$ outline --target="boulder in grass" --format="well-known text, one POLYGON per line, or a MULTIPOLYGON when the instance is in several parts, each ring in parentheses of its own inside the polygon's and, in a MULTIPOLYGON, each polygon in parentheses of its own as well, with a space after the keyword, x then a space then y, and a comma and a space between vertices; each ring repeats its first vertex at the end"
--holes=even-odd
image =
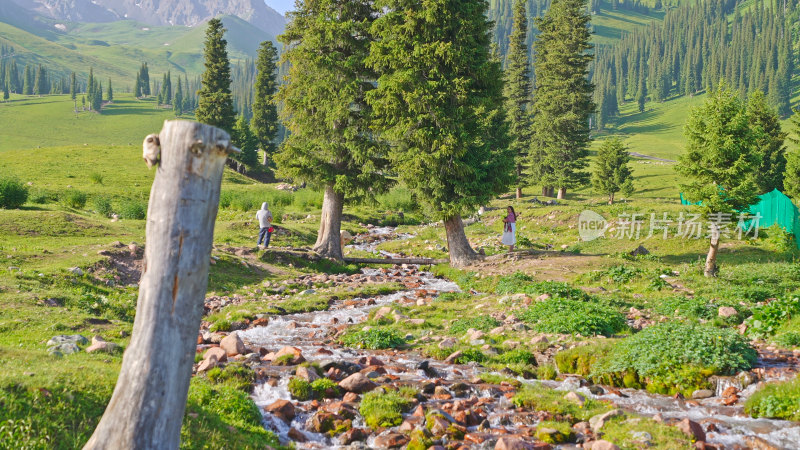
POLYGON ((233 333, 223 338, 220 342, 220 347, 226 352, 227 356, 233 356, 246 353, 246 349, 243 341, 239 338, 238 333, 233 333))

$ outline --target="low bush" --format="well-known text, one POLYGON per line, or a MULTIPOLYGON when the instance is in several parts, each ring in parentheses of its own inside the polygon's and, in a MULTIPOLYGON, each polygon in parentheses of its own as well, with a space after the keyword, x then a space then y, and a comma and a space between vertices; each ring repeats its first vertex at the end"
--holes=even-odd
POLYGON ((745 321, 748 326, 747 332, 748 336, 758 338, 764 338, 773 335, 781 325, 787 322, 794 317, 800 315, 800 298, 794 297, 784 297, 770 302, 752 309, 752 316, 745 321))
POLYGON ((544 294, 549 294, 554 297, 585 301, 590 300, 590 296, 580 289, 573 287, 567 283, 550 281, 536 282, 532 277, 517 271, 515 274, 499 278, 495 291, 498 294, 524 293, 533 296, 544 294))
POLYGON ((311 387, 314 393, 317 398, 337 398, 340 394, 340 388, 336 382, 327 378, 319 378, 311 383, 311 387))
POLYGON ((102 185, 103 183, 104 178, 102 174, 95 172, 94 172, 89 175, 89 180, 94 184, 98 184, 102 185))
POLYGON ((625 317, 615 310, 609 307, 589 302, 559 298, 553 298, 548 300, 535 303, 521 313, 520 318, 531 325, 538 331, 546 333, 573 334, 580 334, 584 336, 590 336, 599 335, 610 336, 627 329, 625 317))
POLYGON ((113 213, 111 202, 107 197, 102 196, 98 196, 93 199, 93 208, 96 213, 104 217, 110 217, 113 213))
POLYGON ((656 304, 652 309, 657 313, 666 316, 671 317, 675 316, 696 319, 712 319, 717 316, 717 307, 709 302, 706 298, 700 296, 691 298, 680 296, 673 296, 662 299, 656 300, 656 304))
POLYGON ((28 188, 22 183, 10 178, 0 178, 0 209, 16 209, 23 205, 27 201, 29 193, 28 188))
POLYGON ((393 427, 401 424, 403 419, 402 414, 412 403, 412 399, 405 395, 403 392, 391 390, 385 392, 381 389, 364 394, 359 409, 359 411, 365 421, 366 425, 373 429, 383 427, 393 427))
POLYGON ((517 364, 536 365, 537 361, 535 355, 525 348, 517 348, 503 353, 494 358, 494 361, 500 362, 506 364, 517 364))
POLYGON ((538 411, 546 411, 552 414, 565 416, 571 415, 575 423, 582 420, 587 420, 594 415, 599 414, 611 409, 608 405, 600 401, 589 398, 587 398, 583 406, 576 403, 565 398, 566 392, 548 388, 540 384, 525 384, 522 389, 518 390, 512 401, 517 407, 523 407, 538 411))
POLYGON ((475 317, 455 320, 450 326, 449 331, 451 334, 458 335, 465 333, 469 329, 473 329, 487 332, 499 326, 500 322, 490 316, 482 315, 475 317))
POLYGON ((642 270, 635 267, 623 264, 623 265, 614 266, 604 270, 595 273, 593 277, 597 280, 606 279, 615 283, 627 283, 641 274, 642 270))
POLYGON ((800 377, 793 380, 779 383, 773 383, 767 384, 752 395, 745 403, 745 411, 754 417, 765 417, 796 421, 800 420, 800 377))
POLYGON ((376 328, 370 328, 369 330, 361 331, 346 335, 343 339, 343 343, 351 347, 376 350, 377 349, 397 348, 405 344, 405 339, 395 331, 390 329, 376 328))
POLYGON ((143 220, 146 218, 147 206, 145 202, 135 199, 129 199, 121 202, 119 209, 119 214, 120 218, 128 220, 143 220))
POLYGON ((64 205, 70 208, 77 209, 82 209, 85 205, 87 200, 87 196, 85 193, 72 189, 62 193, 61 200, 64 205))
POLYGON ((559 352, 555 356, 554 360, 560 373, 577 374, 585 377, 591 374, 593 366, 598 361, 608 354, 617 341, 602 341, 588 345, 581 346, 559 352))
POLYGON ((241 363, 237 362, 226 364, 225 368, 215 367, 208 371, 206 375, 209 380, 215 384, 226 383, 245 392, 249 392, 255 380, 255 374, 253 370, 241 363))
POLYGON ((299 377, 292 377, 289 381, 287 388, 292 398, 301 401, 305 401, 309 400, 314 397, 314 392, 310 382, 304 379, 299 377))
POLYGON ((641 382, 651 391, 665 393, 680 391, 690 393, 695 388, 707 385, 706 378, 712 374, 727 375, 750 369, 756 360, 757 354, 746 339, 730 329, 721 329, 708 325, 679 322, 667 322, 655 325, 619 342, 606 357, 595 363, 592 374, 593 377, 611 377, 608 381, 620 385, 625 376, 637 378, 623 383, 634 384, 641 382))

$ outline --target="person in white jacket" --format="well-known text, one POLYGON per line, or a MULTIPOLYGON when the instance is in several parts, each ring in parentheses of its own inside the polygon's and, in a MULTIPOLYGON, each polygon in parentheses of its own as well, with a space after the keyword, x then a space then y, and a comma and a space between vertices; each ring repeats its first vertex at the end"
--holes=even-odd
POLYGON ((268 203, 264 202, 260 210, 257 212, 256 217, 259 222, 260 229, 257 246, 261 246, 262 241, 264 241, 264 248, 268 247, 273 230, 272 223, 273 217, 268 207, 268 203))

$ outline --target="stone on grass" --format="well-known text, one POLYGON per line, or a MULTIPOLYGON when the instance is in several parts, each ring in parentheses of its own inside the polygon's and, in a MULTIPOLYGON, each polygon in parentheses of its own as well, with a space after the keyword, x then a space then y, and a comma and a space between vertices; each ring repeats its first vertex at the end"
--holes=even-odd
POLYGON ((591 450, 620 450, 618 446, 608 441, 604 440, 598 440, 592 442, 591 446, 591 450))
POLYGON ((85 337, 76 333, 75 335, 58 335, 51 338, 46 344, 49 347, 67 343, 72 343, 78 345, 85 345, 89 344, 89 340, 85 337))
POLYGON ((211 369, 219 365, 219 361, 216 355, 210 355, 200 362, 197 369, 197 373, 201 373, 211 369))
POLYGON ((706 439, 705 431, 703 429, 701 425, 687 418, 682 420, 676 424, 676 427, 688 436, 692 438, 696 441, 705 441, 706 439))
POLYGON ((300 349, 295 347, 287 346, 282 348, 276 353, 272 359, 272 363, 274 364, 278 363, 278 365, 297 365, 301 363, 305 362, 305 358, 304 358, 300 349), (291 357, 286 356, 291 354, 291 357))
POLYGON ((312 382, 320 378, 315 369, 303 366, 299 366, 296 370, 296 376, 304 379, 307 381, 312 382))
POLYGON ((87 353, 101 352, 110 353, 114 353, 119 347, 116 343, 110 342, 106 340, 99 336, 94 336, 92 339, 92 344, 85 349, 87 353))
POLYGON ((58 345, 52 346, 48 348, 48 353, 56 357, 61 357, 68 354, 72 354, 80 352, 80 348, 74 343, 64 343, 58 345))
POLYGON ((595 433, 599 431, 604 426, 605 422, 614 417, 621 417, 625 415, 621 409, 614 409, 605 413, 596 415, 590 418, 589 422, 592 429, 595 433))
POLYGON ((448 356, 444 361, 445 363, 450 364, 454 364, 459 357, 463 355, 463 351, 456 351, 448 356))
POLYGON ((573 391, 571 391, 564 396, 565 399, 571 402, 575 403, 581 407, 583 407, 586 401, 586 399, 584 396, 573 391))
POLYGON ((218 362, 226 362, 228 358, 227 357, 227 353, 222 348, 218 347, 210 347, 205 353, 203 357, 204 361, 213 357, 217 359, 218 362))
POLYGON ((726 318, 731 317, 737 315, 737 311, 735 308, 728 306, 723 306, 718 308, 718 316, 721 317, 726 318))
POLYGON ((244 342, 239 338, 238 333, 233 333, 223 338, 220 342, 220 347, 226 352, 227 356, 233 356, 246 353, 244 342))
POLYGON ((447 338, 443 340, 438 344, 438 348, 443 349, 448 349, 453 348, 457 344, 457 340, 453 338, 447 338))
POLYGON ((339 386, 348 392, 351 392, 359 394, 370 391, 378 386, 364 375, 358 372, 349 376, 340 382, 339 386))

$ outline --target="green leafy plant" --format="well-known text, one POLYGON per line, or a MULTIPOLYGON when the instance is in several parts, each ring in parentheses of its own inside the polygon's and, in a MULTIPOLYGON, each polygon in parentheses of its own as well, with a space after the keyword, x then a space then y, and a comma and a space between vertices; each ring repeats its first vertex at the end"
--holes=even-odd
POLYGON ((547 333, 576 334, 587 336, 601 335, 610 336, 627 329, 625 317, 615 310, 609 307, 589 302, 557 298, 553 298, 548 300, 534 304, 520 314, 521 319, 529 323, 538 331, 547 333))
POLYGON ((292 377, 289 381, 287 388, 291 396, 296 399, 300 401, 306 401, 311 399, 314 395, 314 391, 311 384, 306 380, 302 378, 298 377, 292 377))
POLYGON ((465 333, 469 329, 474 329, 486 332, 491 330, 499 326, 500 322, 490 316, 482 315, 474 317, 456 320, 450 325, 449 332, 456 335, 465 333))
POLYGON ((104 217, 110 217, 113 212, 112 206, 110 200, 106 197, 102 196, 98 196, 93 199, 93 207, 95 212, 104 217))
POLYGON ((340 392, 340 388, 336 382, 327 378, 319 378, 311 383, 311 387, 315 394, 316 398, 335 398, 339 396, 340 392))
POLYGON ((796 421, 800 420, 800 379, 796 378, 793 380, 780 383, 773 383, 767 384, 752 395, 745 403, 745 411, 754 417, 765 417, 796 421))
POLYGON ((571 286, 567 283, 547 281, 541 282, 536 282, 532 277, 517 271, 516 273, 500 278, 495 289, 496 294, 523 293, 530 295, 550 294, 551 296, 577 300, 589 300, 590 296, 580 289, 571 286))
POLYGON ((104 179, 103 175, 97 172, 94 172, 89 175, 89 180, 94 184, 98 184, 102 185, 104 179))
POLYGON ((0 178, 0 209, 16 209, 23 205, 28 199, 29 192, 26 186, 16 180, 8 178, 0 178))
POLYGON ((145 203, 139 200, 133 199, 129 199, 122 202, 119 209, 119 214, 120 218, 128 220, 142 220, 146 218, 147 207, 145 203))
POLYGON ((62 194, 62 201, 64 205, 70 208, 79 209, 83 208, 85 205, 87 200, 87 196, 85 193, 75 190, 69 190, 62 194))
POLYGON ((379 349, 396 348, 405 344, 405 339, 395 331, 390 329, 376 328, 372 328, 365 330, 346 335, 343 339, 343 344, 353 347, 368 349, 379 349))
POLYGON ((752 316, 745 321, 748 326, 747 332, 748 336, 759 338, 763 338, 773 335, 781 325, 800 313, 800 298, 794 297, 786 297, 769 302, 762 306, 753 308, 752 311, 752 316))
POLYGON ((411 399, 403 395, 400 391, 389 390, 385 392, 379 389, 365 394, 362 399, 359 410, 360 414, 364 417, 365 422, 370 428, 389 427, 400 425, 402 422, 402 414, 411 404, 411 399))

